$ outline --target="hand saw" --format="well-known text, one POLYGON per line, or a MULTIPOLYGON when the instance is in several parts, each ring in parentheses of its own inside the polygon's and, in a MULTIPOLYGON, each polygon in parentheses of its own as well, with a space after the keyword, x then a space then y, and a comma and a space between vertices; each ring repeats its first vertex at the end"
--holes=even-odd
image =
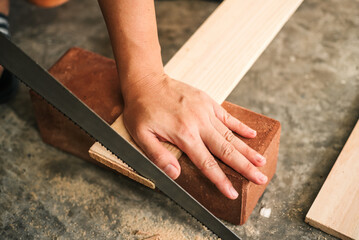
POLYGON ((237 235, 230 230, 217 218, 212 214, 181 187, 164 173, 145 156, 137 150, 117 133, 102 119, 64 86, 39 65, 28 56, 19 48, 2 34, 0 34, 0 64, 15 75, 19 79, 36 92, 52 105, 85 131, 97 141, 119 158, 123 160, 130 166, 140 174, 154 182, 157 187, 170 198, 212 231, 219 237, 225 240, 236 240, 240 239, 237 235))

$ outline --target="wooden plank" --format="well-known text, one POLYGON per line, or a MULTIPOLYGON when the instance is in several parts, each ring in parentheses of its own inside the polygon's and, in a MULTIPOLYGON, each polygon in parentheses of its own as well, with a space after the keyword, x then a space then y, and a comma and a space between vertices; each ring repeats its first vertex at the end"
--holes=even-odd
POLYGON ((228 96, 250 68, 302 2, 302 0, 273 0, 269 1, 265 0, 225 0, 192 36, 165 66, 165 72, 173 78, 184 82, 190 85, 202 90, 208 94, 217 102, 221 104, 228 96))
POLYGON ((344 239, 359 239, 359 119, 356 125, 327 178, 319 193, 309 211, 306 217, 305 221, 311 225, 337 237, 344 239))
MULTIPOLYGON (((179 80, 204 91, 218 103, 222 103, 261 54, 302 2, 302 0, 258 0, 254 1, 250 0, 227 0, 222 3, 191 37, 165 66, 165 72, 173 78, 179 80)), ((134 143, 127 131, 121 119, 111 126, 121 131, 121 135, 127 140, 134 143)), ((106 156, 98 153, 106 151, 101 145, 96 144, 90 148, 90 155, 97 159, 106 156)), ((111 155, 105 155, 110 157, 102 160, 114 162, 122 161, 111 155)), ((167 145, 174 151, 179 158, 181 154, 179 149, 174 150, 172 145, 167 145)), ((122 171, 133 171, 127 168, 122 171)), ((123 168, 122 162, 118 167, 123 168)))

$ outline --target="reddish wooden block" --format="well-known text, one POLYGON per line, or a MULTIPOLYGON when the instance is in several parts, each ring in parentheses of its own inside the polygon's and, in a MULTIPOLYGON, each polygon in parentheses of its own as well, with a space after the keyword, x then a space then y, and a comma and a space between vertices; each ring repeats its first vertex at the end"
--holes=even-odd
MULTIPOLYGON (((67 52, 50 68, 49 72, 87 105, 92 109, 108 123, 111 124, 119 116, 122 111, 123 101, 120 92, 120 87, 118 79, 117 71, 114 60, 109 59, 91 52, 78 48, 72 48, 67 52)), ((43 141, 60 149, 87 160, 94 161, 88 154, 88 150, 95 141, 65 116, 50 105, 41 97, 31 90, 30 93, 39 130, 42 137, 43 141)))
MULTIPOLYGON (((123 104, 114 60, 77 48, 71 48, 49 71, 56 78, 105 120, 110 124, 121 114, 123 104)), ((250 182, 226 165, 219 161, 220 166, 232 182, 239 195, 236 200, 230 200, 224 197, 208 179, 203 176, 185 154, 179 160, 182 168, 181 175, 176 181, 215 215, 233 224, 242 224, 248 219, 258 200, 263 193, 266 186, 259 186, 250 182)), ((88 150, 94 142, 89 136, 35 93, 31 91, 31 96, 40 133, 45 142, 84 159, 93 161, 88 154, 88 150)), ((271 180, 275 172, 279 145, 280 131, 280 123, 277 121, 225 101, 222 106, 234 116, 257 131, 257 137, 253 139, 243 139, 248 145, 262 154, 267 158, 267 164, 260 168, 271 180)))
POLYGON ((275 120, 228 102, 224 102, 222 105, 229 113, 257 131, 257 137, 252 139, 248 139, 238 136, 240 138, 251 147, 261 154, 266 157, 267 161, 266 165, 258 169, 268 176, 268 181, 266 185, 259 186, 249 181, 231 168, 218 160, 219 165, 226 174, 239 194, 239 197, 235 200, 231 200, 222 195, 219 191, 194 165, 184 153, 179 160, 182 169, 180 177, 175 181, 178 183, 195 198, 216 216, 229 222, 235 224, 244 224, 250 215, 269 182, 275 174, 279 145, 281 127, 279 122, 275 120))

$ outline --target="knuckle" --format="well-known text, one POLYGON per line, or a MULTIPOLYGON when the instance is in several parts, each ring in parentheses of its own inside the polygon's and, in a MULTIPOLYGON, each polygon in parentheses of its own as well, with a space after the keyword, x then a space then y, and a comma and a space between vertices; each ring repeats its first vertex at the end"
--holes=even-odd
POLYGON ((227 129, 224 134, 224 138, 229 142, 232 142, 235 136, 234 135, 231 130, 227 129))
POLYGON ((244 145, 243 149, 242 147, 242 152, 241 153, 245 156, 252 156, 253 155, 251 149, 248 145, 244 145))
POLYGON ((222 120, 224 124, 228 124, 229 120, 230 120, 231 116, 227 111, 223 109, 223 119, 222 120))
POLYGON ((241 154, 248 158, 249 157, 254 157, 256 153, 254 150, 241 140, 240 141, 239 139, 238 144, 240 151, 241 154))
POLYGON ((131 133, 131 137, 132 136, 136 139, 138 139, 143 140, 141 139, 145 138, 146 134, 146 128, 145 124, 139 124, 135 126, 131 129, 130 127, 129 132, 131 133))
POLYGON ((195 140, 196 139, 195 136, 195 131, 191 128, 186 125, 187 124, 182 124, 182 125, 179 129, 178 133, 181 138, 187 141, 191 141, 191 142, 195 140))
POLYGON ((157 153, 155 153, 151 155, 150 158, 156 165, 160 165, 163 161, 166 161, 166 157, 165 154, 157 153))
POLYGON ((214 179, 213 182, 216 186, 225 186, 229 184, 231 184, 231 183, 228 178, 227 178, 225 174, 223 174, 223 175, 214 179))
POLYGON ((225 157, 229 157, 234 151, 234 146, 230 143, 226 141, 225 141, 222 146, 222 156, 225 157))
POLYGON ((246 174, 250 173, 254 170, 254 166, 249 162, 248 161, 245 165, 243 171, 244 169, 244 173, 248 173, 246 174))
POLYGON ((218 167, 218 163, 217 162, 214 158, 215 157, 211 156, 209 157, 203 161, 200 167, 200 170, 208 170, 218 167))
POLYGON ((247 150, 247 156, 249 156, 253 158, 251 159, 256 159, 258 154, 256 151, 249 147, 248 146, 246 152, 247 150))

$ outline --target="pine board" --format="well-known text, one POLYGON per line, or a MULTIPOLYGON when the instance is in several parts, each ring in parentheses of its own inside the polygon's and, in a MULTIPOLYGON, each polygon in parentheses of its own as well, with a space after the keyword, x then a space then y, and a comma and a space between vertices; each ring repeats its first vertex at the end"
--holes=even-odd
POLYGON ((340 154, 319 193, 316 198, 307 215, 305 221, 311 225, 337 237, 344 239, 359 239, 359 119, 356 125, 340 154))

